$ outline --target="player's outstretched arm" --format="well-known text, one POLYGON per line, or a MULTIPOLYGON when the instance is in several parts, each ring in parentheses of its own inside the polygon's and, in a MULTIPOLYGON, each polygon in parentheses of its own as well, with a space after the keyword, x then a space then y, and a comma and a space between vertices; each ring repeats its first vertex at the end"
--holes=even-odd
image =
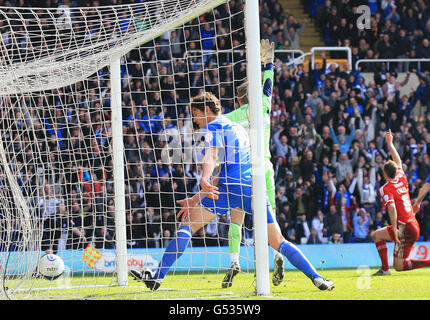
POLYGON ((416 213, 419 211, 421 203, 423 199, 426 195, 430 189, 430 184, 429 182, 425 182, 425 183, 421 189, 420 190, 417 198, 413 206, 414 213, 416 213))
MULTIPOLYGON (((271 110, 271 102, 273 87, 274 71, 273 73, 274 53, 274 42, 270 43, 268 39, 262 39, 260 43, 260 60, 264 67, 263 88, 263 114, 264 114, 271 110)), ((245 122, 249 120, 248 107, 248 84, 249 83, 245 82, 237 88, 237 92, 238 98, 239 108, 224 115, 227 117, 227 118, 235 122, 240 123, 245 122)))
POLYGON ((400 243, 397 227, 397 212, 394 203, 390 203, 387 207, 387 211, 389 215, 390 221, 392 226, 394 237, 393 241, 396 243, 400 243))
POLYGON ((274 42, 270 42, 266 39, 262 39, 260 45, 260 54, 261 62, 264 66, 263 89, 263 97, 262 95, 263 101, 263 115, 271 111, 271 108, 274 78, 274 68, 273 63, 274 65, 275 46, 274 42))
POLYGON ((217 186, 217 185, 219 181, 219 176, 221 171, 219 169, 217 173, 217 174, 212 177, 211 180, 212 185, 217 186))
POLYGON ((203 172, 200 184, 202 192, 206 193, 208 197, 213 198, 212 194, 213 195, 218 195, 219 193, 218 188, 210 183, 210 179, 215 169, 217 160, 217 147, 211 147, 206 150, 205 155, 203 159, 203 165, 202 163, 203 172))
POLYGON ((273 64, 274 60, 275 44, 274 42, 269 42, 269 40, 267 39, 262 39, 260 43, 260 57, 261 61, 265 67, 268 64, 273 64))
POLYGON ((398 167, 402 168, 402 161, 393 143, 393 136, 390 128, 390 130, 386 132, 385 137, 386 142, 388 147, 390 150, 392 159, 398 166, 398 167))

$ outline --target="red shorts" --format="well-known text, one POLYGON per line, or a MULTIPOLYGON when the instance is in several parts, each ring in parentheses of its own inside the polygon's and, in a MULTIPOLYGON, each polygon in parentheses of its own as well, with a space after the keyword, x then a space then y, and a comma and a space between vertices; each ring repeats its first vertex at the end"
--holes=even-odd
MULTIPOLYGON (((403 259, 407 259, 413 247, 414 243, 418 240, 420 233, 420 228, 418 223, 416 219, 413 219, 412 221, 405 224, 398 223, 398 229, 400 233, 399 241, 400 239, 400 244, 395 244, 394 251, 394 257, 403 259)), ((394 235, 393 230, 391 224, 387 229, 391 238, 394 239, 394 235)))

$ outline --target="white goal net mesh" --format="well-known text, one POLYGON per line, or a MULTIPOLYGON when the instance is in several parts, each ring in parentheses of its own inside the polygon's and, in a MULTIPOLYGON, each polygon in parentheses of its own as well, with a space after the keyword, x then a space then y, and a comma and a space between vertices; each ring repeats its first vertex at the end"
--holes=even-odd
POLYGON ((162 290, 152 293, 141 283, 129 279, 129 286, 116 286, 115 239, 115 201, 113 167, 110 64, 114 58, 121 58, 121 91, 126 207, 127 259, 128 268, 155 267, 160 260, 163 249, 172 238, 178 226, 176 215, 181 207, 175 202, 199 191, 201 168, 198 162, 201 143, 199 133, 194 130, 188 105, 190 98, 205 90, 214 93, 220 100, 225 113, 236 109, 236 88, 246 79, 246 68, 243 2, 232 0, 226 3, 203 0, 157 0, 134 5, 87 8, 0 8, 0 146, 0 223, 1 277, 4 297, 13 298, 39 298, 43 296, 58 298, 163 298, 227 296, 253 293, 253 261, 251 221, 245 219, 240 257, 243 275, 239 274, 232 289, 221 289, 221 282, 230 264, 228 241, 229 215, 217 219, 196 233, 180 261, 172 269, 162 290), (66 266, 65 274, 53 282, 40 278, 36 268, 38 260, 46 252, 54 252, 63 258, 66 266))

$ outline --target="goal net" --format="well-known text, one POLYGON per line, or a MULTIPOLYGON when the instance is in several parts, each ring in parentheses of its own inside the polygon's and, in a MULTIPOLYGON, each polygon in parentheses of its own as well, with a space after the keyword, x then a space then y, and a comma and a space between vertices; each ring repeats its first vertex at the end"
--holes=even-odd
POLYGON ((7 298, 95 298, 136 299, 240 296, 254 292, 254 261, 252 220, 245 218, 240 256, 242 272, 236 277, 233 287, 221 290, 221 282, 230 264, 228 241, 229 215, 217 219, 196 233, 181 259, 174 265, 160 291, 151 292, 141 283, 130 278, 118 286, 118 241, 120 231, 126 252, 126 270, 156 267, 166 246, 172 238, 179 224, 176 215, 181 208, 176 201, 198 192, 201 175, 200 152, 202 144, 201 133, 193 127, 188 104, 191 98, 204 90, 214 93, 220 100, 225 113, 234 110, 236 103, 236 89, 246 78, 244 7, 243 1, 173 0, 157 0, 139 4, 104 7, 73 8, 66 5, 54 9, 38 8, 0 8, 0 137, 0 264, 3 296, 7 298), (50 281, 41 278, 37 268, 38 259, 47 252, 54 252, 64 259, 66 270, 58 280, 50 281), (115 118, 112 111, 114 100, 120 102, 120 149, 115 151, 113 130, 115 118), (113 93, 112 62, 120 58, 120 100, 113 93), (118 206, 118 191, 123 187, 125 214, 118 206), (119 181, 115 175, 115 153, 117 164, 123 164, 119 181))

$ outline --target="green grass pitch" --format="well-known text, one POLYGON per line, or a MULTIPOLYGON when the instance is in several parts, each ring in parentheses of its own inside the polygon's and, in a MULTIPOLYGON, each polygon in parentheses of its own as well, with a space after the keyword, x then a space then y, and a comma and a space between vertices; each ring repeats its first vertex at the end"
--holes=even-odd
MULTIPOLYGON (((319 270, 325 277, 335 282, 335 289, 329 292, 321 291, 314 287, 310 280, 299 271, 286 271, 283 283, 276 287, 271 284, 271 297, 262 297, 254 294, 254 273, 241 273, 236 276, 233 286, 227 289, 221 289, 221 283, 224 273, 218 272, 202 273, 169 274, 160 288, 153 293, 145 287, 143 283, 135 281, 130 277, 128 286, 120 287, 115 285, 115 280, 112 276, 101 277, 87 276, 83 277, 75 276, 68 280, 60 280, 50 281, 38 279, 31 286, 37 290, 32 290, 26 299, 68 299, 111 300, 186 299, 224 300, 257 300, 261 299, 284 300, 430 300, 430 269, 421 269, 404 272, 397 272, 393 270, 391 276, 377 277, 370 276, 376 269, 364 269, 319 270)), ((15 292, 15 298, 20 298, 20 294, 15 292)))

